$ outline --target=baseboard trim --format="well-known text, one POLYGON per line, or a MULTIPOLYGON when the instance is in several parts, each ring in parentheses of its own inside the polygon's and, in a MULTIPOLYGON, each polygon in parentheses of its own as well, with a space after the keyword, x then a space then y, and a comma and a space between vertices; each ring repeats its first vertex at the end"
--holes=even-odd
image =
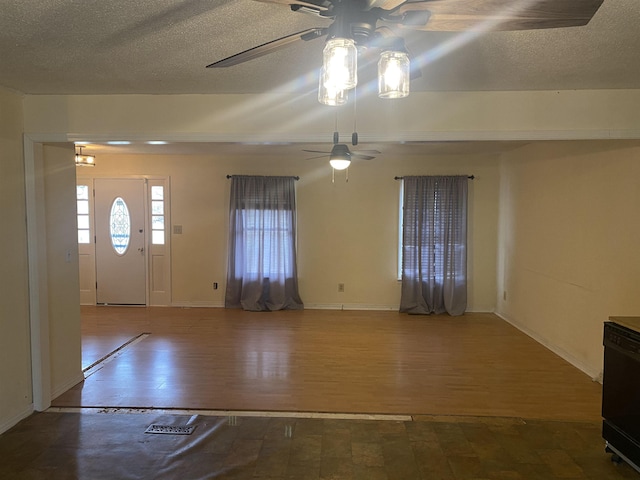
MULTIPOLYGON (((344 310, 355 311, 359 310, 368 311, 399 311, 399 304, 367 304, 349 303, 345 304, 339 303, 304 303, 304 309, 313 310, 344 310)), ((225 308, 224 302, 174 302, 169 306, 179 308, 225 308)), ((493 313, 491 309, 474 309, 466 309, 466 313, 493 313)))
POLYGON ((585 363, 577 359, 571 354, 562 348, 550 342, 545 338, 521 324, 513 320, 498 312, 494 312, 498 317, 510 324, 566 361, 586 374, 594 381, 602 383, 602 373, 585 364, 585 363))
POLYGON ((31 403, 26 408, 14 415, 6 419, 0 420, 0 434, 1 434, 8 430, 25 418, 26 418, 34 412, 33 404, 31 403))
POLYGON ((352 311, 356 310, 379 311, 399 311, 399 305, 388 305, 366 304, 315 304, 305 304, 305 309, 314 310, 348 310, 352 311))
POLYGON ((206 302, 197 301, 193 302, 172 302, 171 305, 172 307, 191 308, 224 308, 224 302, 206 302))
MULTIPOLYGON (((360 310, 383 311, 395 311, 399 310, 399 305, 358 304, 349 304, 331 303, 327 304, 313 303, 305 303, 303 308, 311 310, 360 310)), ((186 308, 223 308, 225 307, 223 302, 217 302, 213 303, 207 302, 173 302, 171 306, 173 307, 186 308)))

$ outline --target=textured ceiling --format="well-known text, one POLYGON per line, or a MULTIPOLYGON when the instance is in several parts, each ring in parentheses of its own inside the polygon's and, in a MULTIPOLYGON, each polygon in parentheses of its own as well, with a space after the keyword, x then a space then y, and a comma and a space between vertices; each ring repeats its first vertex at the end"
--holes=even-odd
MULTIPOLYGON (((306 92, 316 89, 323 39, 294 45, 285 50, 228 69, 204 69, 205 65, 261 43, 311 27, 328 25, 329 21, 314 16, 290 11, 286 6, 247 0, 0 0, 0 85, 28 94, 109 94, 150 93, 157 94, 208 93, 306 92)), ((410 31, 404 33, 410 52, 422 70, 422 77, 411 82, 412 91, 537 90, 640 88, 640 2, 636 0, 605 0, 602 6, 588 26, 561 29, 513 32, 492 32, 477 35, 410 31)))

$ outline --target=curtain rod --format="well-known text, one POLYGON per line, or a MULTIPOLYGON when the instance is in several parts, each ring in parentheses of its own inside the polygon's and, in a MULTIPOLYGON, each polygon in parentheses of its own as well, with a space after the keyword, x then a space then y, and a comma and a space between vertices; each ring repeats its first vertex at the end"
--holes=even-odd
MULTIPOLYGON (((235 176, 244 176, 242 175, 226 175, 226 178, 229 179, 235 176)), ((298 176, 292 176, 291 178, 295 179, 296 181, 300 179, 300 177, 298 176)))
MULTIPOLYGON (((405 177, 397 176, 393 178, 396 180, 401 180, 405 177)), ((474 175, 471 175, 467 176, 467 178, 472 180, 476 177, 474 175)))

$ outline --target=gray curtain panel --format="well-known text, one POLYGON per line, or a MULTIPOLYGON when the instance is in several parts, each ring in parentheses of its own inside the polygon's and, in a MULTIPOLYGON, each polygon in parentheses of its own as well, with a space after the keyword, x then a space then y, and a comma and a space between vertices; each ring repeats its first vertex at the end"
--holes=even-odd
POLYGON ((296 220, 295 179, 291 177, 233 176, 231 180, 231 188, 229 218, 229 251, 225 308, 240 308, 253 311, 267 311, 289 309, 304 309, 298 291, 296 252, 296 220))
POLYGON ((468 178, 464 176, 428 176, 426 177, 404 177, 403 215, 402 278, 400 311, 414 314, 447 313, 451 315, 463 315, 467 304, 467 212, 468 178))

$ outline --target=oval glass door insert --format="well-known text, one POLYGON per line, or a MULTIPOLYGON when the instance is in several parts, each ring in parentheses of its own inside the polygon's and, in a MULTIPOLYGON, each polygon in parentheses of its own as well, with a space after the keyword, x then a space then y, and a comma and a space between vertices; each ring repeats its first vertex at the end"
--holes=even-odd
POLYGON ((130 240, 131 224, 129 210, 123 198, 117 196, 112 205, 110 215, 110 233, 112 246, 118 255, 124 255, 129 245, 130 240))

